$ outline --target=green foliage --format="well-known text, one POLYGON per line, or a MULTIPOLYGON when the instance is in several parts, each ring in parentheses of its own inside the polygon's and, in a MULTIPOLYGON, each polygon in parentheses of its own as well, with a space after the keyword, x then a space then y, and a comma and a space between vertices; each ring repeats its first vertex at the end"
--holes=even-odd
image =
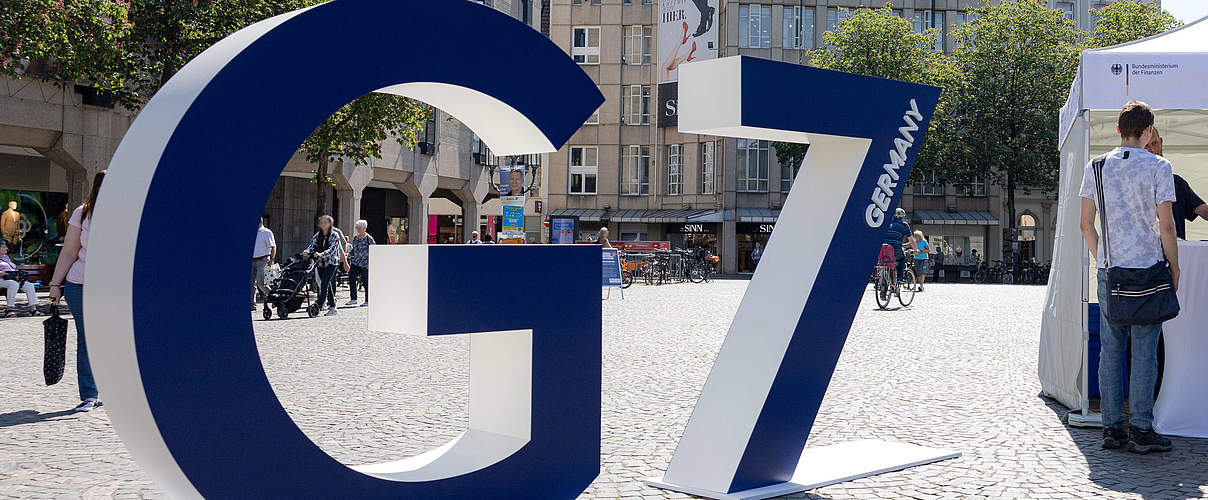
POLYGON ((1058 10, 1051 10, 1032 0, 1002 1, 997 6, 974 9, 975 20, 958 28, 955 33, 957 46, 951 58, 961 77, 960 84, 949 92, 952 102, 943 118, 948 136, 942 177, 951 182, 969 181, 977 174, 1005 188, 1011 228, 1015 226, 1014 194, 1017 187, 1034 187, 1044 190, 1056 189, 1059 173, 1059 155, 1056 148, 1059 111, 1065 101, 1078 64, 1080 51, 1085 41, 1085 35, 1058 10))
POLYGON ((1159 34, 1183 25, 1174 16, 1157 4, 1144 1, 1130 0, 1121 0, 1091 12, 1098 20, 1096 29, 1089 41, 1090 48, 1098 48, 1121 44, 1159 34))
MULTIPOLYGON (((929 29, 922 33, 915 33, 910 22, 895 15, 891 3, 880 9, 861 8, 845 18, 834 30, 823 34, 825 47, 809 52, 809 66, 891 79, 946 87, 958 78, 947 57, 933 50, 939 30, 929 29)), ((778 161, 796 164, 801 162, 807 149, 805 145, 789 143, 774 143, 778 161)), ((933 121, 926 143, 914 168, 926 170, 940 149, 937 145, 940 141, 933 135, 938 124, 933 121)), ((941 107, 946 104, 942 98, 941 107)))
MULTIPOLYGON (((83 82, 108 92, 125 108, 137 110, 184 65, 213 44, 244 27, 269 17, 318 4, 326 0, 0 0, 0 74, 43 79, 61 85, 83 82)), ((419 103, 397 96, 370 93, 355 100, 332 115, 303 142, 301 148, 308 160, 318 164, 315 179, 319 187, 319 211, 325 204, 323 189, 332 183, 327 173, 327 162, 350 160, 360 163, 381 158, 381 142, 393 137, 405 146, 415 143, 415 131, 421 128, 429 108, 419 103)))

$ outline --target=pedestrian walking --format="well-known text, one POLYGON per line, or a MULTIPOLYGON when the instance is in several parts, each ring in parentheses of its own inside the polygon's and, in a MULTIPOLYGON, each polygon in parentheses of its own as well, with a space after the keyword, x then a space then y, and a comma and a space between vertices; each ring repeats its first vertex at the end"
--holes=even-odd
POLYGON ((77 412, 88 412, 102 405, 89 361, 84 324, 83 292, 85 272, 85 265, 91 218, 106 171, 101 169, 95 176, 91 191, 85 203, 73 211, 68 223, 68 229, 49 285, 50 289, 49 293, 52 303, 57 305, 61 298, 66 299, 75 323, 77 335, 77 376, 81 403, 73 409, 77 412))
POLYGON ((270 290, 265 285, 265 268, 271 266, 276 254, 276 246, 273 232, 264 226, 266 215, 262 215, 256 235, 253 252, 252 267, 252 291, 251 310, 256 311, 256 295, 258 290, 266 299, 270 290))
POLYGON ((1110 286, 1109 280, 1122 281, 1133 275, 1145 275, 1147 284, 1166 283, 1146 290, 1148 305, 1160 305, 1162 293, 1173 294, 1177 289, 1180 275, 1176 230, 1172 205, 1176 198, 1172 167, 1169 161, 1144 149, 1152 138, 1154 114, 1146 104, 1132 100, 1120 112, 1117 129, 1121 138, 1120 146, 1086 165, 1080 191, 1081 203, 1080 227, 1098 269, 1098 292, 1100 311, 1101 352, 1098 372, 1103 430, 1102 447, 1110 450, 1126 446, 1131 452, 1171 451, 1172 441, 1156 433, 1152 426, 1155 387, 1158 375, 1157 347, 1162 324, 1143 324, 1132 321, 1123 306, 1131 305, 1129 297, 1143 292, 1120 293, 1121 289, 1110 286), (1125 350, 1131 343, 1132 358, 1129 374, 1129 418, 1126 432, 1122 416, 1124 397, 1122 383, 1125 350), (1095 225, 1097 213, 1104 233, 1102 240, 1095 225), (1152 229, 1156 220, 1160 231, 1152 229), (1130 273, 1121 278, 1120 270, 1130 273))
POLYGON ((609 237, 609 231, 607 227, 601 227, 598 232, 598 243, 604 248, 613 248, 610 242, 609 237))
POLYGON ((756 242, 753 247, 750 253, 754 268, 757 269, 763 253, 760 243, 756 242))
POLYGON ((318 220, 319 231, 313 235, 310 244, 304 253, 317 261, 317 266, 319 285, 319 292, 316 303, 321 307, 325 301, 328 305, 327 316, 333 316, 337 314, 334 297, 335 289, 335 280, 337 273, 337 266, 340 265, 344 242, 343 235, 333 228, 334 220, 330 215, 321 215, 318 220))
POLYGON ((358 220, 354 225, 356 233, 351 240, 351 249, 348 256, 349 272, 350 301, 345 304, 351 306, 357 304, 359 283, 363 283, 365 287, 364 301, 359 305, 366 308, 369 303, 369 274, 368 270, 369 264, 369 246, 376 244, 373 237, 367 233, 367 220, 358 220))
POLYGON ((922 230, 915 230, 912 237, 914 239, 916 251, 913 257, 914 263, 916 270, 916 277, 918 285, 917 291, 922 292, 924 288, 925 277, 930 267, 929 252, 929 243, 925 240, 922 230))

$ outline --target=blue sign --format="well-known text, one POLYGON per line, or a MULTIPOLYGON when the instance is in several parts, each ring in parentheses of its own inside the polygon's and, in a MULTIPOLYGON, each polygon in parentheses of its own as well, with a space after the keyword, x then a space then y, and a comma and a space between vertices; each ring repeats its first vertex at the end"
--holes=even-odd
POLYGON ((603 248, 602 265, 603 263, 603 286, 622 286, 622 271, 620 258, 618 249, 603 248))
POLYGON ((502 225, 503 230, 508 231, 508 230, 517 231, 523 230, 524 206, 507 206, 503 206, 502 225))

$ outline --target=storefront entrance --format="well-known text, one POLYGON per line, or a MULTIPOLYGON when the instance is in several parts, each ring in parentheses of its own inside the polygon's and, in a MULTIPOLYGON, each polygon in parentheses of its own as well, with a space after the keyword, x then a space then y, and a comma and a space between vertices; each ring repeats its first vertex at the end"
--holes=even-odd
POLYGON ((767 240, 774 229, 774 223, 738 223, 736 230, 736 246, 738 254, 737 271, 741 273, 755 272, 755 261, 751 254, 758 244, 761 253, 766 248, 767 240))
POLYGON ((673 249, 683 249, 694 250, 702 248, 707 250, 713 255, 718 255, 717 235, 718 223, 690 223, 676 223, 666 224, 666 236, 673 249))

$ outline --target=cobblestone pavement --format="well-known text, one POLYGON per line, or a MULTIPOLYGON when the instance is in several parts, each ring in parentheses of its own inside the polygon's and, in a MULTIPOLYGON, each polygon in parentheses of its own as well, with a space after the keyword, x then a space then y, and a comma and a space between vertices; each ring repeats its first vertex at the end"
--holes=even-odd
MULTIPOLYGON (((822 498, 1183 498, 1208 496, 1208 440, 1176 439, 1173 453, 1142 456, 1099 450, 1096 430, 1067 429, 1060 421, 1063 408, 1038 396, 1036 361, 1043 288, 937 284, 919 296, 911 309, 878 311, 867 292, 808 443, 821 445, 859 438, 878 438, 960 450, 962 458, 823 488, 797 497, 822 498)), ((270 378, 281 401, 308 436, 344 464, 370 463, 418 453, 452 439, 466 423, 466 339, 454 337, 428 338, 372 334, 365 331, 365 309, 344 309, 337 317, 255 322, 258 343, 270 378)), ((748 282, 720 281, 701 285, 636 286, 604 302, 604 377, 601 473, 583 498, 686 498, 642 485, 640 478, 662 474, 748 282)), ((72 356, 64 382, 48 388, 41 385, 41 318, 0 319, 0 498, 129 498, 162 496, 125 450, 102 410, 78 416, 66 412, 77 402, 72 356)))

